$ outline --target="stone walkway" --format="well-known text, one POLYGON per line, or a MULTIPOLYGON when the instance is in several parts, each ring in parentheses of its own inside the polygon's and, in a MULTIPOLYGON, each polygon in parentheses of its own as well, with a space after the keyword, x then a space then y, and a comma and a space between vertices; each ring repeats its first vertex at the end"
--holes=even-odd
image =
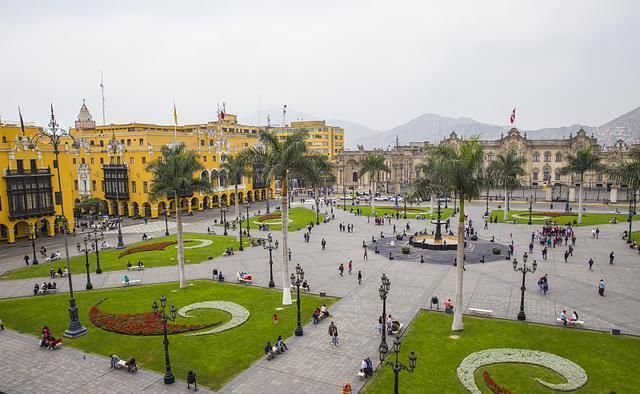
MULTIPOLYGON (((297 392, 336 393, 345 382, 353 382, 356 390, 362 385, 356 375, 361 359, 367 356, 376 361, 380 339, 376 321, 381 312, 381 302, 378 295, 379 277, 384 271, 391 281, 387 312, 403 322, 410 322, 420 308, 428 307, 429 298, 435 294, 442 300, 455 295, 455 268, 448 265, 392 260, 370 253, 367 262, 362 259, 362 240, 371 240, 371 235, 379 235, 380 227, 366 223, 366 217, 356 217, 336 209, 336 221, 313 228, 310 243, 304 243, 301 231, 290 233, 290 246, 293 252, 291 267, 298 263, 303 265, 313 293, 324 291, 329 295, 343 297, 331 310, 340 333, 340 347, 332 347, 327 333, 328 321, 305 326, 305 336, 288 339, 290 351, 270 361, 260 360, 224 387, 221 392, 246 393, 297 392), (346 263, 353 259, 354 273, 340 278, 337 269, 340 262, 346 263), (355 225, 355 233, 337 232, 337 219, 355 225), (356 274, 361 269, 364 277, 363 285, 358 285, 356 274), (323 236, 328 242, 327 249, 322 251, 319 244, 323 236)), ((562 258, 565 248, 550 249, 548 261, 541 261, 537 244, 530 261, 536 257, 539 264, 537 273, 528 275, 525 308, 528 320, 552 325, 562 309, 578 311, 587 328, 609 331, 613 327, 618 327, 625 333, 640 334, 640 289, 637 285, 640 269, 640 255, 626 246, 619 236, 626 227, 621 224, 600 226, 600 239, 590 239, 591 228, 578 228, 578 242, 572 258, 565 264, 562 258), (546 295, 536 293, 536 280, 545 273, 549 275, 550 292, 546 295), (597 283, 602 277, 607 284, 606 298, 597 295, 597 283), (615 265, 608 265, 608 254, 613 249, 616 253, 615 265), (589 256, 596 261, 593 272, 586 270, 589 256)), ((515 319, 519 307, 521 274, 513 272, 511 262, 504 260, 482 264, 467 264, 464 280, 464 308, 474 307, 494 310, 495 317, 515 319)), ((247 248, 244 253, 186 266, 188 279, 210 278, 214 268, 224 271, 228 279, 233 281, 238 270, 253 273, 257 286, 266 286, 268 282, 268 253, 261 248, 247 248)), ((513 241, 518 261, 529 244, 531 232, 540 226, 492 224, 488 230, 481 230, 481 215, 485 206, 476 205, 469 209, 481 237, 487 239, 494 235, 503 245, 513 241)), ((177 267, 159 267, 128 275, 133 279, 141 278, 146 283, 175 281, 177 274, 177 267)), ((30 296, 35 280, 0 281, 0 297, 30 296)), ((125 270, 91 276, 95 288, 118 287, 125 270)), ((281 250, 274 252, 274 279, 279 287, 282 282, 280 266, 281 250)), ((410 221, 413 230, 433 226, 426 221, 400 220, 396 223, 399 227, 410 221)), ((82 275, 75 275, 73 288, 84 289, 84 280, 82 275)), ((191 225, 190 231, 203 231, 207 225, 191 225)), ((392 226, 384 226, 383 230, 390 234, 392 226)), ((263 233, 251 231, 254 236, 267 236, 263 233)), ((280 239, 280 233, 273 232, 274 239, 280 239)), ((5 383, 1 374, 0 390, 5 383)), ((59 283, 62 292, 67 284, 59 283)), ((4 351, 4 344, 0 342, 0 352, 4 351)), ((5 323, 11 318, 3 315, 5 323)))

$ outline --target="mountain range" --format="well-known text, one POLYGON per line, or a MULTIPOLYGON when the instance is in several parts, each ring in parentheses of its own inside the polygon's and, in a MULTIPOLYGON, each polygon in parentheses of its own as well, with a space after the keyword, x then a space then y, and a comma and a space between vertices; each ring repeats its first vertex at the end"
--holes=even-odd
MULTIPOLYGON (((401 125, 385 131, 376 130, 352 121, 336 119, 328 120, 326 124, 339 126, 345 128, 345 147, 354 149, 359 145, 369 148, 384 148, 395 144, 397 139, 402 144, 418 141, 424 141, 437 142, 448 137, 453 129, 460 136, 469 136, 479 135, 481 139, 499 139, 502 134, 507 132, 511 126, 489 124, 480 122, 468 117, 453 118, 430 113, 425 113, 401 125)), ((551 139, 566 138, 575 133, 581 128, 598 139, 599 143, 612 146, 619 138, 628 143, 640 143, 640 107, 635 109, 599 126, 576 124, 561 127, 532 130, 519 130, 527 133, 527 137, 533 139, 551 139)))

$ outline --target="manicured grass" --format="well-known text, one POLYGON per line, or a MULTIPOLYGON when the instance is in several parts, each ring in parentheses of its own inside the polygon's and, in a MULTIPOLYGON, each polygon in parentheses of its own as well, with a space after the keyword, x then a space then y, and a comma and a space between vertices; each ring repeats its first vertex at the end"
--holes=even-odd
MULTIPOLYGON (((583 222, 581 226, 587 226, 608 224, 614 216, 618 223, 628 222, 628 214, 594 213, 583 213, 583 222)), ((552 221, 555 220, 557 224, 562 225, 569 224, 576 225, 578 218, 578 213, 573 213, 567 215, 553 216, 548 213, 550 212, 532 211, 532 224, 543 225, 547 219, 552 221), (544 218, 546 216, 549 218, 544 218)), ((528 211, 517 211, 509 210, 509 222, 516 220, 517 224, 528 224, 528 211), (512 216, 517 215, 517 217, 512 216)), ((493 210, 491 214, 500 223, 504 223, 504 210, 493 210)), ((633 220, 640 220, 640 215, 634 215, 633 220)), ((555 215, 559 213, 552 213, 555 215)))
POLYGON ((632 232, 631 234, 631 238, 632 240, 636 241, 637 244, 640 244, 640 231, 636 231, 638 232, 632 232))
MULTIPOLYGON (((404 215, 404 207, 401 203, 397 209, 394 207, 386 205, 375 205, 375 214, 382 216, 385 214, 394 215, 399 211, 401 219, 404 215)), ((429 206, 412 206, 414 207, 407 206, 407 218, 415 218, 416 215, 425 215, 430 220, 430 210, 429 206)), ((372 214, 372 208, 368 203, 364 202, 359 205, 347 205, 346 208, 347 211, 358 209, 360 209, 363 216, 368 216, 372 214)), ((441 208, 441 218, 445 219, 449 217, 454 210, 451 208, 441 208)), ((437 207, 434 207, 434 218, 436 214, 437 207)), ((338 207, 342 208, 342 204, 338 207)))
MULTIPOLYGON (((135 265, 139 260, 143 262, 146 268, 171 265, 177 265, 177 251, 176 244, 167 245, 163 250, 158 250, 134 253, 122 257, 118 256, 125 251, 141 245, 150 245, 161 242, 176 241, 177 235, 171 235, 128 245, 124 250, 109 249, 99 252, 101 270, 105 271, 126 270, 128 261, 135 265)), ((209 256, 218 257, 229 247, 233 247, 234 251, 238 249, 239 244, 233 234, 228 236, 200 234, 196 233, 184 233, 184 240, 194 240, 193 242, 185 242, 185 263, 198 263, 207 260, 209 256), (194 247, 203 244, 196 240, 208 240, 214 243, 203 247, 194 247)), ((26 267, 5 273, 1 278, 5 279, 20 279, 49 276, 50 267, 57 271, 58 267, 64 269, 66 265, 63 249, 62 252, 63 257, 60 261, 51 263, 44 263, 44 258, 39 265, 26 267)), ((70 258, 71 273, 80 274, 86 271, 84 254, 70 258)), ((97 266, 95 253, 89 253, 90 272, 94 273, 97 266)), ((243 239, 243 245, 248 246, 251 242, 243 239)), ((77 235, 74 240, 79 242, 83 239, 77 235)), ((75 247, 72 243, 69 247, 75 247)))
MULTIPOLYGON (((292 336, 296 325, 297 308, 295 303, 278 312, 275 307, 281 307, 281 291, 207 281, 193 281, 190 288, 178 290, 177 283, 81 292, 76 294, 81 321, 89 330, 87 334, 74 340, 64 339, 64 346, 70 346, 105 356, 116 354, 122 358, 135 357, 141 368, 164 373, 164 358, 162 336, 136 336, 117 334, 99 329, 91 324, 88 317, 89 308, 103 301, 99 306, 101 310, 112 313, 150 312, 152 303, 163 295, 167 295, 167 306, 174 304, 177 309, 193 303, 207 301, 232 301, 250 310, 251 316, 243 325, 221 333, 204 336, 187 336, 183 333, 169 336, 171 363, 174 375, 185 380, 189 369, 197 373, 199 383, 217 390, 263 355, 263 350, 267 341, 274 342, 278 335, 286 337, 292 336), (280 323, 273 325, 273 315, 277 311, 280 323)), ((48 326, 55 337, 61 337, 68 324, 68 294, 41 297, 0 300, 0 313, 6 326, 38 337, 43 324, 48 326)), ((187 319, 178 317, 174 323, 187 324, 203 322, 227 321, 231 318, 225 312, 210 310, 197 310, 189 313, 196 317, 187 319)), ((304 295, 301 302, 303 323, 308 322, 314 308, 324 303, 330 305, 335 299, 304 295)), ((108 360, 105 360, 105 371, 108 371, 108 360)), ((34 347, 38 341, 34 336, 34 347)))
MULTIPOLYGON (((409 351, 415 351, 417 355, 417 367, 414 373, 400 372, 400 392, 429 393, 466 393, 455 372, 459 364, 467 355, 481 350, 495 348, 516 348, 536 350, 555 354, 568 359, 579 365, 586 371, 589 381, 575 393, 609 393, 611 389, 618 393, 637 392, 640 381, 640 339, 636 337, 614 336, 608 333, 593 332, 577 329, 547 326, 522 322, 464 316, 465 330, 454 334, 451 329, 452 316, 423 310, 415 319, 402 342, 400 361, 407 364, 409 351), (450 339, 451 334, 459 335, 459 339, 450 339)), ((481 368, 475 372, 476 384, 483 393, 491 393, 482 379, 482 374, 486 369, 497 384, 516 393, 550 393, 555 392, 535 382, 534 378, 542 378, 554 383, 562 383, 563 379, 551 370, 526 364, 506 364, 502 363, 481 368)), ((393 373, 391 368, 387 367, 377 371, 374 380, 366 388, 366 393, 390 393, 393 386, 393 373)))
MULTIPOLYGON (((315 226, 316 220, 316 214, 315 210, 299 207, 289 209, 289 220, 288 231, 296 231, 306 227, 308 224, 313 223, 315 226)), ((267 218, 264 222, 269 224, 270 231, 281 231, 282 227, 281 226, 282 221, 281 216, 274 217, 278 214, 281 214, 280 210, 271 209, 271 215, 251 216, 250 221, 251 229, 260 229, 260 218, 270 217, 273 216, 272 218, 267 218)), ((319 220, 321 223, 325 219, 321 209, 319 216, 319 220)), ((243 229, 246 224, 246 218, 243 222, 243 229)), ((255 236, 260 236, 255 234, 251 234, 255 236)))

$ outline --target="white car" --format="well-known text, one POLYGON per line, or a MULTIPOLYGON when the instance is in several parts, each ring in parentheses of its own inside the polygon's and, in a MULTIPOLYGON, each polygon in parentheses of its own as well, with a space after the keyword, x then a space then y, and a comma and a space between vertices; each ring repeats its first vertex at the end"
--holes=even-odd
POLYGON ((388 201, 389 199, 389 197, 387 196, 378 196, 373 198, 375 199, 373 200, 378 201, 388 201))
POLYGON ((341 197, 342 200, 352 200, 352 196, 348 195, 341 197))
POLYGON ((357 197, 357 200, 360 201, 368 201, 370 200, 369 196, 363 195, 361 195, 357 197))

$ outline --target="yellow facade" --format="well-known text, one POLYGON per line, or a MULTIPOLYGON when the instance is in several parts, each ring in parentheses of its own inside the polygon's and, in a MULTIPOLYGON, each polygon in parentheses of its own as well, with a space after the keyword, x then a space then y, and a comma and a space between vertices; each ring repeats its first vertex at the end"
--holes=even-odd
POLYGON ((283 138, 288 135, 297 132, 304 131, 308 133, 307 144, 310 150, 317 153, 325 154, 331 161, 335 161, 336 157, 344 150, 344 128, 332 126, 327 126, 325 121, 296 121, 291 123, 288 127, 274 127, 267 129, 279 137, 283 138))

